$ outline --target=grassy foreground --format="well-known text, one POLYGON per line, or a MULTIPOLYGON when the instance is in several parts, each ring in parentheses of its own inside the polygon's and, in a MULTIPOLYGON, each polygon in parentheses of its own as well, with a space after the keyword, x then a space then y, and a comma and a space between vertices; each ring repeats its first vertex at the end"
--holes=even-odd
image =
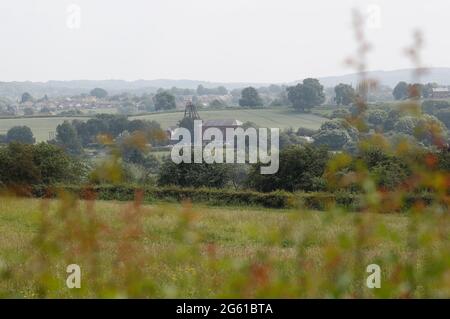
POLYGON ((255 208, 220 208, 186 204, 169 204, 141 205, 138 196, 135 202, 125 203, 94 201, 78 201, 65 195, 62 200, 20 199, 0 196, 0 297, 7 297, 194 297, 290 297, 450 297, 450 224, 448 214, 436 215, 392 215, 331 212, 326 213, 255 208), (67 289, 66 284, 66 266, 75 263, 82 268, 82 289, 67 289), (368 289, 366 266, 374 263, 381 267, 381 289, 368 289))

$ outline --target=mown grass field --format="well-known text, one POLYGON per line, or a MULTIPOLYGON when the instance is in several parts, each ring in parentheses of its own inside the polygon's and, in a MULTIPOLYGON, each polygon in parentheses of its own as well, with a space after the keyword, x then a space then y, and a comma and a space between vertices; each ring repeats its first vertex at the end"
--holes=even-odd
POLYGON ((138 203, 94 202, 74 202, 69 197, 61 201, 53 200, 22 199, 1 197, 0 202, 0 296, 15 297, 204 297, 400 297, 450 297, 449 241, 450 225, 448 216, 429 216, 420 220, 407 215, 362 214, 335 212, 314 212, 237 207, 223 208, 198 205, 158 203, 142 206, 138 203), (82 289, 69 290, 65 285, 66 265, 74 263, 80 265, 82 272, 82 289), (368 289, 366 285, 366 266, 374 263, 378 264, 382 271, 381 289, 368 289))
MULTIPOLYGON (((238 109, 234 110, 230 109, 224 110, 199 110, 200 117, 205 120, 212 119, 236 119, 243 122, 250 121, 261 127, 274 128, 278 128, 282 129, 291 127, 295 129, 301 127, 313 129, 318 129, 323 122, 328 119, 312 114, 300 113, 288 108, 275 108, 273 109, 238 109)), ((176 125, 183 116, 183 112, 175 112, 171 113, 158 113, 134 117, 131 118, 154 120, 158 122, 165 128, 176 125)))

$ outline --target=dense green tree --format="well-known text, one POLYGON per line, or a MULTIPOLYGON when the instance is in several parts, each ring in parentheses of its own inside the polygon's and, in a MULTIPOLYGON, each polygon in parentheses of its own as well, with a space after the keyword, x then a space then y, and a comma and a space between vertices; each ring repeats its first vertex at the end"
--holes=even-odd
POLYGON ((97 136, 100 134, 108 134, 108 126, 101 120, 97 118, 93 118, 85 122, 78 120, 73 120, 72 125, 76 128, 78 136, 81 140, 82 145, 86 147, 87 146, 92 143, 97 143, 97 136))
POLYGON ((252 87, 248 87, 244 89, 243 89, 241 93, 241 97, 239 100, 239 105, 243 107, 254 107, 263 106, 263 102, 259 95, 258 91, 254 88, 252 87))
POLYGON ((14 185, 28 186, 40 184, 45 184, 68 183, 75 184, 81 182, 87 171, 86 166, 79 161, 68 156, 62 149, 57 146, 46 143, 40 143, 36 145, 30 145, 18 143, 11 143, 6 147, 0 149, 0 166, 3 168, 0 171, 0 183, 7 186, 14 185))
POLYGON ((57 126, 56 131, 56 139, 57 143, 61 146, 70 154, 75 155, 79 155, 83 153, 82 145, 76 129, 70 122, 64 121, 63 123, 57 126))
POLYGON ((393 91, 393 95, 396 100, 403 100, 409 97, 409 86, 406 82, 402 81, 395 86, 395 87, 393 91))
POLYGON ((367 112, 367 121, 371 124, 378 127, 382 127, 387 119, 388 118, 388 114, 386 111, 379 109, 375 109, 367 112))
POLYGON ((33 99, 33 98, 30 93, 26 92, 22 94, 21 99, 21 103, 26 103, 26 102, 34 100, 33 99))
POLYGON ((108 96, 108 92, 105 90, 101 88, 94 88, 94 89, 90 91, 90 95, 100 99, 105 98, 108 96))
POLYGON ((116 142, 118 145, 122 155, 122 159, 126 162, 136 164, 142 164, 145 160, 145 158, 149 151, 149 149, 145 143, 146 141, 144 133, 140 131, 135 131, 131 134, 126 130, 117 140, 116 142))
POLYGON ((32 145, 17 143, 14 142, 9 144, 7 148, 0 148, 0 167, 2 168, 0 171, 0 178, 1 184, 8 186, 9 185, 29 185, 40 184, 41 180, 41 176, 40 172, 33 161, 32 145))
POLYGON ((163 162, 158 178, 158 184, 162 186, 171 185, 185 187, 204 187, 223 188, 230 180, 230 175, 229 173, 228 164, 218 164, 196 163, 185 163, 175 164, 169 156, 163 162))
POLYGON ((334 88, 335 94, 335 98, 334 98, 337 105, 349 105, 354 102, 355 96, 355 91, 353 87, 350 85, 341 83, 334 88))
POLYGON ((323 87, 317 79, 308 78, 304 80, 302 84, 298 84, 295 86, 289 87, 287 88, 288 96, 289 101, 291 102, 294 108, 302 112, 310 110, 312 107, 317 106, 323 104, 325 100, 325 96, 323 87))
POLYGON ((82 162, 67 155, 64 150, 56 145, 45 143, 39 143, 34 146, 33 151, 33 160, 40 173, 41 179, 41 183, 46 184, 64 183, 73 184, 80 183, 86 177, 88 170, 87 166, 82 162))
POLYGON ((420 117, 410 116, 404 116, 400 118, 395 124, 394 129, 396 132, 408 135, 413 136, 419 141, 425 145, 428 146, 432 145, 439 141, 436 139, 446 139, 448 134, 446 126, 434 116, 426 114, 420 117))
POLYGON ((277 173, 270 175, 261 175, 260 170, 261 164, 259 163, 252 166, 250 170, 247 183, 249 187, 258 191, 267 192, 276 190, 297 191, 314 191, 321 190, 324 184, 321 178, 323 174, 329 157, 328 151, 324 148, 307 145, 305 146, 291 146, 281 151, 279 155, 279 169, 277 173))
POLYGON ((362 160, 366 165, 372 178, 374 179, 378 187, 380 187, 391 190, 403 183, 410 175, 411 171, 405 161, 395 156, 386 153, 380 149, 373 147, 363 151, 355 160, 362 160))
POLYGON ((319 145, 324 145, 328 147, 332 150, 340 150, 344 149, 349 151, 353 149, 358 141, 358 131, 345 120, 343 119, 333 119, 335 120, 328 121, 321 125, 321 127, 317 133, 313 135, 314 144, 319 145))
POLYGON ((6 141, 7 143, 16 142, 27 144, 33 144, 35 143, 35 139, 32 132, 30 128, 26 126, 15 126, 8 130, 8 131, 6 135, 6 141))
POLYGON ((112 139, 116 138, 125 131, 132 133, 138 131, 144 133, 147 142, 153 145, 165 145, 167 142, 167 137, 165 133, 161 128, 160 124, 155 121, 147 121, 138 119, 130 121, 124 116, 120 115, 104 114, 100 114, 86 122, 78 120, 73 120, 72 125, 76 128, 77 133, 81 140, 83 146, 86 146, 91 143, 98 143, 97 137, 100 135, 108 135, 112 139))
POLYGON ((176 107, 175 96, 170 93, 166 91, 163 91, 158 93, 154 96, 155 111, 175 109, 176 107))
POLYGON ((384 127, 384 131, 389 131, 394 130, 395 125, 399 119, 402 115, 401 111, 398 109, 390 109, 388 113, 387 118, 383 125, 384 127))

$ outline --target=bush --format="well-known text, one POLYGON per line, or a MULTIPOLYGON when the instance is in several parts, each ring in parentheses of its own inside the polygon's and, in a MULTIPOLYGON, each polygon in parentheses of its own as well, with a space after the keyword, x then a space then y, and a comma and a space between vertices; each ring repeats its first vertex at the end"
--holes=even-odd
POLYGON ((70 157, 60 148, 54 145, 44 143, 40 143, 36 145, 31 145, 16 143, 11 143, 7 147, 0 149, 0 166, 2 169, 0 172, 0 182, 5 185, 28 185, 45 184, 47 185, 59 183, 75 183, 80 182, 86 173, 86 169, 83 163, 70 157))
POLYGON ((162 165, 158 178, 158 184, 162 186, 169 186, 167 185, 186 187, 206 187, 223 188, 228 183, 230 179, 228 167, 228 164, 208 164, 203 162, 201 163, 183 163, 177 164, 172 161, 170 157, 166 157, 162 165))
POLYGON ((344 109, 338 109, 333 111, 330 117, 330 119, 340 118, 344 119, 350 117, 351 113, 348 110, 344 109))
MULTIPOLYGON (((260 193, 252 191, 245 191, 223 190, 208 188, 183 188, 170 186, 154 188, 152 187, 140 188, 130 185, 125 185, 109 186, 102 185, 100 186, 84 187, 76 186, 65 186, 61 188, 83 199, 113 200, 124 201, 132 201, 137 191, 142 189, 145 202, 152 202, 156 200, 173 201, 182 201, 189 200, 195 202, 203 202, 214 205, 240 205, 261 206, 269 208, 287 208, 295 206, 297 197, 293 194, 281 191, 269 193, 260 193)), ((58 192, 58 188, 49 188, 45 186, 36 186, 32 188, 31 195, 38 197, 55 197, 58 192)))
MULTIPOLYGON (((357 212, 364 208, 361 196, 355 193, 343 191, 333 193, 290 193, 282 191, 277 191, 269 193, 262 193, 251 191, 222 190, 206 188, 199 188, 161 187, 156 188, 152 187, 141 188, 131 185, 107 185, 84 187, 75 185, 62 186, 58 188, 40 185, 31 187, 27 192, 22 192, 20 196, 31 196, 41 198, 56 198, 60 191, 66 191, 81 199, 90 200, 94 199, 101 200, 134 201, 137 192, 142 192, 143 201, 147 203, 158 201, 170 201, 174 202, 189 201, 197 203, 205 203, 210 205, 225 206, 259 206, 268 208, 283 209, 301 207, 306 209, 326 211, 335 206, 344 208, 350 211, 357 212)), ((435 201, 431 194, 424 193, 422 194, 411 194, 402 199, 404 204, 392 212, 399 212, 410 207, 419 202, 431 204, 435 201)))
POLYGON ((313 191, 320 190, 323 184, 320 180, 323 174, 328 158, 328 151, 323 148, 308 145, 304 146, 291 146, 281 151, 279 157, 279 169, 277 173, 270 175, 263 175, 260 173, 261 163, 254 164, 250 170, 247 184, 249 187, 258 191, 267 192, 276 190, 297 191, 313 191))
POLYGON ((388 117, 388 113, 386 111, 379 109, 374 109, 376 110, 371 110, 368 112, 367 119, 369 123, 375 126, 381 126, 384 124, 388 117))
POLYGON ((413 136, 419 141, 428 146, 435 144, 437 139, 445 139, 447 135, 447 129, 445 125, 438 119, 432 115, 426 114, 420 117, 407 116, 401 117, 395 125, 394 129, 396 132, 413 136))
POLYGON ((324 145, 328 147, 332 150, 337 150, 348 149, 352 148, 354 144, 358 142, 358 131, 345 120, 343 119, 333 119, 335 120, 328 121, 323 124, 318 132, 313 136, 314 144, 319 145, 324 145))

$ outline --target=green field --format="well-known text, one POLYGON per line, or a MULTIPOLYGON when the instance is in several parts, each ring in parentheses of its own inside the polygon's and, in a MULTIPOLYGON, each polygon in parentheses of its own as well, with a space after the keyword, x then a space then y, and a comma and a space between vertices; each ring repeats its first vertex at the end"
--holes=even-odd
MULTIPOLYGON (((205 120, 212 119, 236 119, 243 122, 250 121, 261 127, 274 128, 280 128, 282 129, 291 127, 295 129, 301 127, 313 129, 318 129, 323 122, 328 119, 316 115, 300 113, 286 108, 279 108, 277 109, 262 109, 210 110, 209 111, 201 110, 199 112, 200 117, 205 120)), ((183 116, 183 112, 174 112, 172 113, 158 113, 133 117, 130 118, 148 119, 157 121, 165 128, 176 125, 183 116)))
MULTIPOLYGON (((212 110, 199 112, 202 119, 237 119, 243 122, 249 121, 253 122, 262 127, 273 128, 280 128, 282 129, 291 127, 296 129, 300 127, 318 129, 323 122, 328 119, 316 115, 299 113, 288 109, 283 109, 272 109, 250 110, 245 109, 227 110, 212 110)), ((49 134, 56 131, 56 127, 65 120, 71 120, 75 119, 86 120, 86 116, 78 118, 74 117, 34 117, 32 118, 6 118, 0 119, 0 134, 5 134, 12 126, 25 125, 30 127, 38 142, 49 140, 49 134)), ((176 125, 183 116, 183 112, 170 112, 168 113, 157 113, 139 116, 131 116, 130 119, 139 119, 154 120, 160 123, 163 128, 167 128, 176 125)))
POLYGON ((73 120, 75 119, 86 120, 86 117, 77 118, 75 117, 31 117, 29 118, 4 118, 0 119, 0 134, 5 134, 11 128, 15 126, 26 126, 30 127, 35 137, 37 142, 43 141, 47 141, 51 133, 56 133, 56 127, 61 124, 66 120, 73 120))
POLYGON ((66 197, 63 201, 0 197, 0 297, 157 297, 169 298, 214 297, 413 297, 450 297, 449 242, 450 225, 448 215, 413 217, 406 215, 385 215, 330 212, 324 213, 293 210, 276 210, 242 207, 221 208, 198 205, 159 203, 141 206, 138 201, 133 203, 97 202, 75 202, 66 197), (66 264, 78 264, 82 270, 82 288, 71 290, 66 287, 66 264), (382 285, 380 289, 368 289, 365 284, 367 276, 366 267, 375 262, 382 270, 382 285))

